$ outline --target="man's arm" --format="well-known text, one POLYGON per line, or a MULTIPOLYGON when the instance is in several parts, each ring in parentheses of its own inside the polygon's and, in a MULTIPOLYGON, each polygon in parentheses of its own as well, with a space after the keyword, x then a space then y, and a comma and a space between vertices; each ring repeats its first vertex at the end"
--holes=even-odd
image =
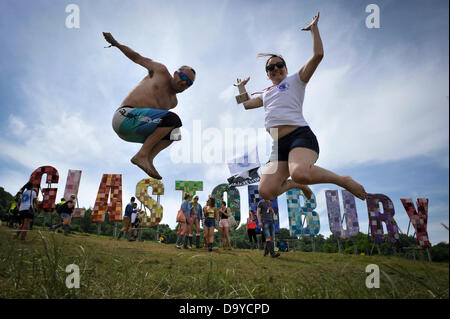
POLYGON ((215 208, 215 217, 217 222, 221 221, 220 220, 219 211, 215 206, 214 210, 215 208))
POLYGON ((308 26, 302 29, 304 31, 310 30, 313 38, 313 55, 299 71, 300 77, 301 80, 306 83, 309 81, 322 59, 324 55, 323 45, 320 36, 317 24, 320 15, 320 11, 318 14, 308 26))
POLYGON ((200 209, 198 210, 199 212, 199 217, 198 215, 199 220, 203 219, 203 210, 200 204, 198 204, 200 209))
POLYGON ((114 38, 110 33, 107 33, 103 32, 106 41, 112 45, 110 46, 114 46, 116 47, 131 60, 136 63, 144 67, 150 71, 151 72, 165 67, 163 65, 154 61, 149 58, 141 56, 141 55, 130 48, 126 46, 121 44, 117 41, 114 38))
POLYGON ((261 228, 262 223, 260 215, 260 210, 261 210, 258 206, 257 211, 257 219, 260 226, 261 228))

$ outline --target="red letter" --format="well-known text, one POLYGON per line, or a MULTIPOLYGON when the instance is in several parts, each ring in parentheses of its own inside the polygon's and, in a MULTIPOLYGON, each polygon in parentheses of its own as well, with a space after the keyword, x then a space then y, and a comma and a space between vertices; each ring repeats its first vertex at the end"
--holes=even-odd
POLYGON ((37 208, 38 211, 44 210, 46 212, 51 212, 54 210, 56 197, 57 188, 50 188, 50 183, 58 183, 59 179, 58 171, 54 167, 50 166, 42 166, 34 171, 31 175, 30 180, 34 187, 40 188, 41 181, 44 174, 47 174, 46 182, 49 186, 45 189, 41 189, 43 196, 43 201, 38 203, 37 208))
POLYGON ((408 198, 409 199, 400 199, 414 227, 416 234, 416 239, 420 248, 428 248, 431 246, 429 240, 427 230, 428 205, 428 198, 418 198, 417 203, 418 213, 416 210, 413 203, 412 199, 408 198))
POLYGON ((103 174, 93 211, 91 218, 91 222, 103 222, 105 217, 106 211, 110 213, 109 217, 109 221, 113 222, 117 222, 122 221, 122 174, 103 174), (110 200, 108 204, 108 197, 110 194, 110 200))

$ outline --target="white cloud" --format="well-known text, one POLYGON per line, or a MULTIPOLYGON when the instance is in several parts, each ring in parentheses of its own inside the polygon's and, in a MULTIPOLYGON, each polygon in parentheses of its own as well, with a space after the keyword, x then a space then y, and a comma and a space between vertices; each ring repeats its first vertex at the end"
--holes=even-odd
POLYGON ((220 91, 219 97, 223 102, 231 104, 233 101, 234 96, 237 95, 235 87, 230 85, 221 92, 220 91))
POLYGON ((26 128, 26 125, 22 120, 15 116, 11 114, 9 116, 9 129, 12 134, 19 136, 23 135, 24 132, 26 128))

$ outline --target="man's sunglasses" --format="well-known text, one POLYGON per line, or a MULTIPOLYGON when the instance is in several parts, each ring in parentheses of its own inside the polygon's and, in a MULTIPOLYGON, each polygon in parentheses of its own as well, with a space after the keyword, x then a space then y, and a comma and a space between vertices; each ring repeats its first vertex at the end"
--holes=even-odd
POLYGON ((186 82, 187 85, 190 86, 193 84, 192 80, 190 80, 187 76, 187 75, 180 71, 178 71, 178 73, 181 79, 186 82))
POLYGON ((285 63, 281 61, 279 62, 266 66, 266 72, 273 71, 275 67, 276 65, 278 69, 280 69, 284 67, 285 67, 285 63))

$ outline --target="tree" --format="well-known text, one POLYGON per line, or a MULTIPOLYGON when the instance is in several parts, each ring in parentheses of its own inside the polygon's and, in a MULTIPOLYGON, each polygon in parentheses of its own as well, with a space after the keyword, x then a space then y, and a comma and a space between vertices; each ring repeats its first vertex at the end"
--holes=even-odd
POLYGON ((12 195, 8 192, 5 191, 3 187, 0 187, 0 214, 2 218, 2 220, 7 216, 8 216, 9 209, 14 199, 13 195, 12 195))

